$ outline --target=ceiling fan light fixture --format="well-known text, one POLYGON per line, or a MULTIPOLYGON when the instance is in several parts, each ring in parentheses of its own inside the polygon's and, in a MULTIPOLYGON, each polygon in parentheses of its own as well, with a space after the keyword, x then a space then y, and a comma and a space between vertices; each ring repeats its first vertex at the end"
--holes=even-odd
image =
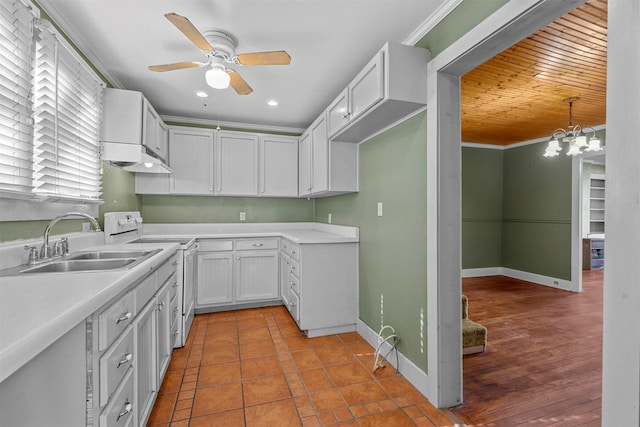
POLYGON ((211 68, 205 73, 205 78, 208 85, 216 89, 225 89, 229 87, 231 78, 221 65, 213 64, 211 68))

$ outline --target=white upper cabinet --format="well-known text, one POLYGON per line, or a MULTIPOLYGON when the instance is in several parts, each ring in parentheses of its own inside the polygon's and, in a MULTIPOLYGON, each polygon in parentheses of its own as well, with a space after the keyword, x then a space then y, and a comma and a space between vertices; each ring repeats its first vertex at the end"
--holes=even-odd
POLYGON ((361 71, 327 109, 329 122, 328 133, 330 140, 335 141, 358 143, 392 126, 427 105, 427 64, 430 58, 429 52, 425 49, 393 43, 386 43, 383 47, 361 71))
POLYGON ((351 82, 346 89, 344 89, 327 109, 328 115, 328 135, 333 136, 347 125, 355 120, 377 103, 384 98, 384 75, 385 51, 381 49, 351 82))
POLYGON ((177 194, 213 194, 214 190, 213 172, 214 156, 214 132, 210 130, 187 128, 171 128, 169 132, 171 166, 173 171, 170 177, 170 193, 177 194))
POLYGON ((327 136, 327 121, 324 112, 300 138, 299 151, 299 197, 322 197, 358 191, 358 148, 356 144, 328 141, 327 136))
POLYGON ((262 135, 259 140, 259 195, 266 197, 298 197, 298 138, 294 137, 271 135, 262 135))
POLYGON ((254 134, 228 131, 219 131, 217 140, 215 144, 216 148, 215 176, 215 194, 231 196, 258 196, 258 136, 254 134))

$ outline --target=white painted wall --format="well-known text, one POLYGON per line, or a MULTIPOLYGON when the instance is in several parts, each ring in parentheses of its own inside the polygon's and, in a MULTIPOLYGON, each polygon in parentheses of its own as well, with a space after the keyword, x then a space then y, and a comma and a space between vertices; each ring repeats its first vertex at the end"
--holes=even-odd
POLYGON ((606 262, 604 288, 603 380, 602 426, 640 426, 640 331, 638 327, 640 311, 640 138, 640 18, 640 0, 612 0, 608 4, 607 121, 607 147, 606 166, 607 192, 605 206, 606 235, 605 246, 606 262))

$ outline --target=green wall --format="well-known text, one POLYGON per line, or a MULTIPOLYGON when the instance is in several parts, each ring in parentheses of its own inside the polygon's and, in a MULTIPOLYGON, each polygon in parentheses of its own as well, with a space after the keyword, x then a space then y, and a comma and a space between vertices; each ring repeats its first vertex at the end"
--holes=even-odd
POLYGON ((360 273, 359 304, 360 318, 375 331, 379 330, 382 323, 393 326, 400 339, 399 350, 422 369, 427 370, 426 348, 421 348, 421 333, 426 333, 426 324, 420 324, 426 314, 427 295, 426 284, 427 267, 425 263, 427 238, 426 229, 426 113, 421 113, 360 146, 359 169, 359 193, 316 200, 316 221, 327 222, 328 214, 332 212, 332 223, 360 227, 360 273), (377 217, 377 202, 383 202, 383 217, 377 217))
POLYGON ((462 269, 497 267, 502 266, 502 250, 503 154, 502 150, 467 147, 462 147, 462 269))
POLYGON ((305 199, 220 197, 210 196, 159 196, 143 195, 141 213, 146 223, 230 223, 239 222, 239 213, 243 210, 246 214, 246 222, 306 222, 314 220, 314 201, 305 199))
POLYGON ((567 280, 571 280, 571 195, 572 191, 571 166, 571 157, 564 155, 551 158, 542 157, 547 143, 538 143, 510 149, 504 151, 503 196, 502 266, 514 269, 567 280))

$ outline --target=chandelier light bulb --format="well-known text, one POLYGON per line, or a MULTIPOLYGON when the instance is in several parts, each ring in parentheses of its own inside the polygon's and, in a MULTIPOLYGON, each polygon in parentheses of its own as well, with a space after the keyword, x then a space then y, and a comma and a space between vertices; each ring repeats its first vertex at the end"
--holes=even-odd
POLYGON ((595 137, 589 140, 588 148, 585 148, 585 151, 600 151, 604 148, 601 147, 601 142, 599 138, 595 137))

